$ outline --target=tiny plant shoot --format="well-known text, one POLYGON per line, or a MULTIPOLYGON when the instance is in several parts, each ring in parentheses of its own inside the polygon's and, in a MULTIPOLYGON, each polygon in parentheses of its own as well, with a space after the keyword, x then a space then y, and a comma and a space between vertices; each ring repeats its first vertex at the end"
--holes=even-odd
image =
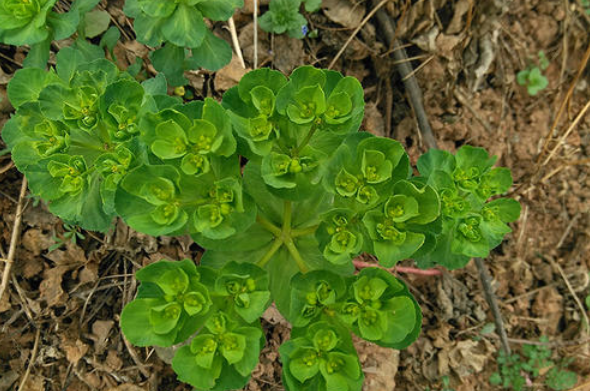
MULTIPOLYGON (((8 86, 8 95, 17 111, 1 132, 16 165, 29 179, 31 192, 47 202, 50 210, 68 223, 90 230, 107 231, 118 216, 135 230, 154 236, 188 234, 206 250, 198 267, 191 260, 155 262, 136 272, 141 283, 136 299, 126 306, 121 316, 121 327, 127 339, 136 346, 171 346, 182 344, 171 363, 179 379, 201 390, 229 390, 244 387, 257 363, 265 339, 259 318, 272 302, 293 326, 292 338, 280 347, 284 384, 288 390, 361 390, 364 378, 350 334, 384 347, 403 349, 417 339, 421 326, 420 307, 403 282, 381 268, 367 268, 355 275, 352 259, 362 253, 373 254, 387 268, 412 257, 422 269, 438 265, 451 269, 463 267, 471 257, 486 257, 511 230, 507 224, 519 218, 520 206, 515 200, 499 197, 513 185, 509 169, 493 167, 496 159, 480 148, 464 146, 454 154, 433 149, 418 159, 418 175, 414 175, 403 146, 394 140, 358 131, 365 111, 362 85, 355 78, 308 66, 298 68, 289 77, 268 68, 251 71, 223 96, 221 104, 212 99, 183 103, 180 98, 166 95, 166 80, 160 76, 141 83, 92 51, 64 48, 58 53, 56 70, 25 69, 18 71, 8 86)), ((163 15, 155 36, 179 40, 187 37, 170 27, 179 23, 167 21, 182 12, 196 20, 219 9, 206 2, 172 2, 165 6, 138 0, 134 12, 163 15)), ((174 45, 189 46, 199 43, 174 41, 174 45)))

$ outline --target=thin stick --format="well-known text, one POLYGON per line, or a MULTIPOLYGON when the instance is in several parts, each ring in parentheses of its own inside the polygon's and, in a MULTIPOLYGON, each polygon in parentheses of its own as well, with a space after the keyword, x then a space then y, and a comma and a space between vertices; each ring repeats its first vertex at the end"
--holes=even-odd
POLYGON ((559 139, 556 146, 551 151, 543 163, 542 166, 546 165, 551 159, 556 152, 560 147, 561 145, 577 125, 584 116, 589 108, 590 110, 590 101, 588 101, 584 107, 576 117, 563 135, 559 139))
POLYGON ((228 21, 229 29, 234 49, 238 57, 243 68, 245 69, 246 67, 243 56, 241 48, 239 42, 236 27, 234 22, 233 17, 230 17, 228 21))
POLYGON ((590 381, 588 381, 578 386, 573 388, 570 390, 568 391, 588 391, 589 388, 590 390, 590 381))
POLYGON ((385 268, 377 264, 362 261, 354 260, 353 263, 356 268, 361 269, 371 267, 377 267, 381 268, 390 272, 396 272, 400 273, 427 276, 433 276, 442 275, 442 271, 437 269, 425 269, 425 270, 412 267, 397 266, 390 268, 385 268))
POLYGON ((436 57, 433 55, 429 57, 417 67, 410 73, 403 78, 402 81, 403 82, 408 79, 415 76, 415 74, 416 74, 421 70, 431 61, 436 57))
POLYGON ((547 257, 551 263, 553 267, 557 269, 565 283, 573 298, 580 310, 582 316, 585 322, 586 331, 590 330, 590 320, 583 305, 581 301, 575 292, 571 284, 560 265, 554 260, 550 257, 547 257))
POLYGON ((8 255, 5 260, 5 265, 2 278, 2 281, 0 285, 0 302, 7 287, 13 262, 15 257, 17 242, 20 234, 23 210, 23 205, 28 185, 26 178, 23 177, 19 198, 16 209, 14 223, 12 231, 8 255))
POLYGON ((0 175, 5 173, 14 167, 14 163, 11 161, 9 164, 4 167, 0 169, 0 175))
MULTIPOLYGON (((381 9, 376 14, 377 19, 383 35, 387 44, 394 48, 393 57, 395 61, 399 62, 396 66, 397 70, 401 76, 411 105, 413 107, 422 137, 427 148, 437 148, 437 143, 432 131, 422 101, 422 93, 417 81, 411 64, 406 61, 408 57, 400 42, 396 38, 394 29, 395 23, 388 15, 385 11, 381 9)), ((374 5, 377 0, 373 0, 374 5)))
POLYGON ((503 323, 502 315, 499 308, 496 297, 491 286, 491 279, 483 260, 480 258, 474 258, 482 285, 484 289, 484 294, 489 306, 492 311, 494 318, 497 332, 499 333, 500 338, 503 349, 506 355, 510 355, 511 351, 506 330, 503 323))
POLYGON ((18 388, 18 391, 22 391, 30 374, 32 368, 36 359, 37 354, 39 345, 40 335, 41 329, 37 327, 33 349, 27 368, 18 388))
POLYGON ((253 63, 254 61, 253 68, 257 70, 258 64, 258 27, 257 29, 258 23, 258 1, 254 0, 253 21, 254 26, 253 37, 253 47, 254 51, 253 56, 253 63))
POLYGON ((344 44, 340 49, 329 65, 327 69, 332 69, 335 64, 345 50, 365 24, 369 21, 382 6, 386 4, 390 0, 383 0, 374 7, 371 11, 361 22, 355 29, 344 44))

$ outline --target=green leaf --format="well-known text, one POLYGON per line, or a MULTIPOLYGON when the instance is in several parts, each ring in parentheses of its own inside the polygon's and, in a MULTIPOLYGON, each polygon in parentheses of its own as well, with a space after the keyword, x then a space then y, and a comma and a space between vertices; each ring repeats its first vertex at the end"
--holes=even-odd
POLYGON ((210 30, 206 30, 202 41, 199 45, 191 47, 192 56, 187 60, 188 67, 191 69, 203 68, 208 70, 215 71, 220 69, 227 65, 231 61, 232 55, 232 50, 229 44, 224 40, 213 34, 210 30))
POLYGON ((174 344, 176 336, 176 332, 173 328, 170 333, 164 334, 155 333, 151 328, 146 326, 150 325, 150 313, 151 309, 165 303, 164 299, 136 299, 126 305, 121 314, 121 328, 126 338, 133 344, 137 346, 148 346, 152 345, 159 346, 170 346, 174 344))
POLYGON ((202 12, 203 16, 214 21, 225 21, 229 19, 233 14, 236 9, 243 7, 244 3, 243 0, 206 0, 197 2, 197 8, 202 12))
POLYGON ((205 36, 207 29, 203 19, 203 15, 195 8, 184 3, 179 3, 173 14, 163 22, 162 27, 163 36, 171 43, 177 46, 184 47, 198 47, 202 42, 205 36))
POLYGON ((27 56, 23 62, 23 66, 26 70, 26 68, 36 68, 45 69, 49 60, 51 42, 52 40, 50 36, 49 37, 45 40, 32 45, 27 56))
POLYGON ((101 34, 107 30, 111 21, 108 11, 96 9, 89 12, 85 14, 84 25, 84 31, 85 37, 89 38, 93 38, 101 34))
POLYGON ((183 47, 177 46, 171 43, 167 43, 167 44, 149 54, 155 69, 162 73, 166 76, 166 80, 173 86, 178 86, 185 85, 188 81, 183 77, 184 72, 185 50, 183 47))
POLYGON ((7 91, 8 97, 12 105, 17 108, 26 102, 37 100, 41 91, 48 85, 60 81, 54 72, 48 72, 44 70, 35 68, 25 68, 17 71, 8 84, 7 91))
POLYGON ((191 351, 191 347, 187 346, 182 346, 176 353, 172 361, 172 367, 178 376, 178 380, 188 383, 193 386, 202 389, 211 389, 214 387, 216 380, 220 377, 223 365, 220 357, 214 360, 210 368, 205 368, 197 364, 195 354, 191 351))

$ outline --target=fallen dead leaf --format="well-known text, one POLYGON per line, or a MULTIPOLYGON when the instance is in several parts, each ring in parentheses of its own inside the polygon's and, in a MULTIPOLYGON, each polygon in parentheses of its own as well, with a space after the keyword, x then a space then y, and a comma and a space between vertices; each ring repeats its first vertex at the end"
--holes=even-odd
POLYGON ((23 235, 21 240, 23 245, 26 249, 30 251, 36 256, 40 255, 42 251, 46 250, 54 244, 54 241, 50 234, 44 234, 40 229, 34 228, 26 231, 23 235))
POLYGON ((89 346, 81 341, 78 338, 75 342, 69 341, 64 341, 62 344, 64 352, 65 350, 66 357, 69 362, 74 365, 88 352, 89 346))
POLYGON ((46 301, 49 306, 64 305, 64 292, 61 285, 64 273, 70 270, 69 267, 63 266, 59 266, 54 268, 45 270, 43 274, 43 280, 39 286, 40 298, 46 301))
POLYGON ((303 40, 289 37, 285 35, 279 35, 275 37, 273 50, 275 51, 274 58, 274 66, 285 74, 290 74, 294 69, 300 65, 302 65, 305 57, 305 53, 303 49, 303 40))
POLYGON ((324 0, 322 6, 327 17, 334 22, 349 28, 356 28, 362 20, 365 14, 365 9, 358 5, 362 3, 353 4, 350 0, 324 0))
POLYGON ((230 63, 226 66, 216 72, 214 84, 217 91, 225 91, 238 84, 239 80, 250 70, 243 67, 237 55, 234 55, 230 63))
POLYGON ((449 365, 460 377, 467 376, 473 373, 473 372, 478 373, 482 371, 486 362, 491 355, 487 350, 485 344, 471 340, 466 340, 464 341, 459 341, 449 352, 449 365))
POLYGON ((382 137, 385 135, 385 124, 384 119, 381 113, 374 102, 370 102, 365 105, 365 114, 363 122, 363 128, 374 135, 382 137))
POLYGON ((102 354, 106 347, 109 334, 112 329, 114 325, 114 321, 110 320, 98 320, 93 323, 92 327, 92 331, 93 335, 92 338, 94 341, 94 349, 96 354, 102 354))
POLYGON ((123 366, 123 362, 120 357, 119 359, 118 353, 114 350, 109 350, 105 362, 106 366, 110 368, 111 370, 116 371, 120 370, 123 366))

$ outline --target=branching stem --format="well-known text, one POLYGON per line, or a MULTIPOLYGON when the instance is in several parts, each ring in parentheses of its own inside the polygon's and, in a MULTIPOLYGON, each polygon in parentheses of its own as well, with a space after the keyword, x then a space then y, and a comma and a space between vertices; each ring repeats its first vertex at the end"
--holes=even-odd
POLYGON ((292 240, 289 240, 285 242, 285 246, 286 246, 291 256, 292 256, 301 272, 305 274, 310 270, 301 256, 297 248, 292 240))
POLYGON ((309 227, 298 229, 293 229, 291 232, 291 236, 292 238, 313 234, 318 229, 319 225, 315 225, 309 227))
POLYGON ((282 233, 282 230, 277 226, 265 218, 258 214, 257 218, 257 222, 264 228, 268 231, 272 233, 275 237, 280 237, 282 233))
POLYGON ((265 255, 258 261, 257 260, 256 265, 262 268, 264 268, 266 265, 283 244, 282 238, 278 237, 274 240, 274 241, 272 245, 265 255))

